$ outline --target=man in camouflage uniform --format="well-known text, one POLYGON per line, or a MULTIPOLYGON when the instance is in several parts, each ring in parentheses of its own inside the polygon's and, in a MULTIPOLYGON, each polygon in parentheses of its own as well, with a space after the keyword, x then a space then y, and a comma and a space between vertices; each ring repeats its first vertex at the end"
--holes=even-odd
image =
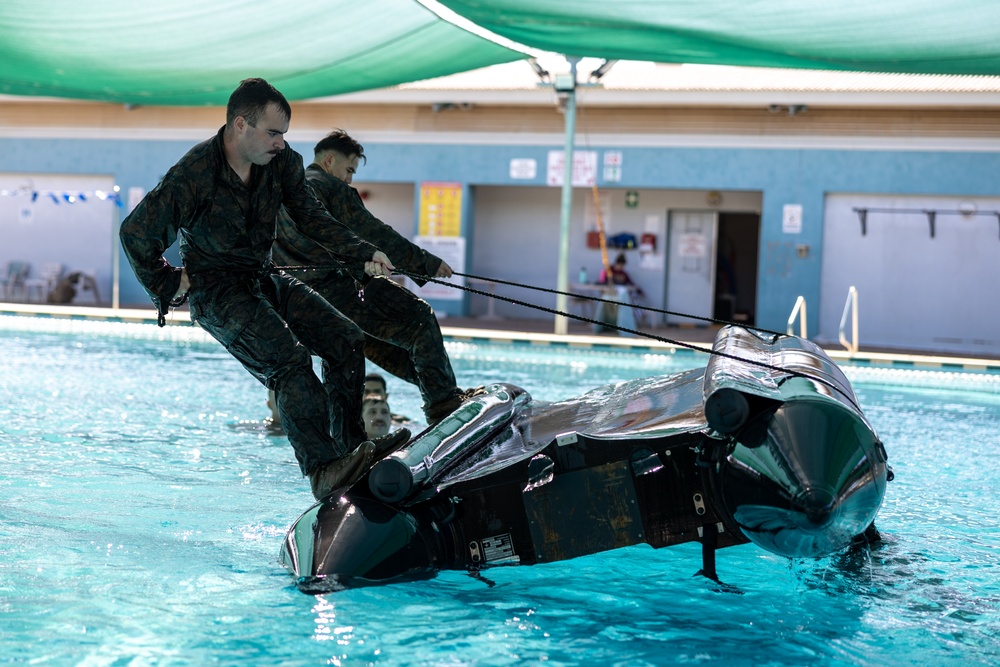
MULTIPOLYGON (((334 307, 359 326, 365 334, 364 356, 387 371, 418 386, 424 402, 423 408, 428 424, 434 424, 459 407, 467 393, 458 388, 437 320, 429 304, 386 277, 373 277, 363 288, 363 297, 359 297, 359 285, 348 270, 331 267, 330 257, 322 247, 304 234, 284 210, 278 217, 278 234, 273 252, 278 265, 320 267, 316 270, 295 271, 295 275, 315 289, 334 307)), ((361 159, 365 159, 363 147, 343 131, 335 130, 314 147, 314 162, 306 168, 306 179, 314 194, 330 213, 354 233, 392 256, 396 266, 410 274, 449 278, 453 271, 447 263, 410 242, 367 210, 358 192, 351 184, 361 159)))
POLYGON ((364 274, 388 275, 394 267, 385 254, 335 222, 306 186, 301 156, 284 144, 292 110, 283 95, 262 79, 246 79, 234 92, 228 102, 226 123, 214 137, 192 148, 161 180, 122 223, 119 238, 136 275, 158 309, 160 326, 170 305, 179 305, 188 295, 193 319, 228 349, 256 379, 277 392, 277 409, 302 471, 318 499, 354 483, 381 456, 406 439, 391 433, 392 441, 368 442, 361 418, 364 365, 362 332, 305 284, 272 268, 271 251, 279 207, 286 207, 303 234, 344 264, 344 270, 360 280, 364 274), (178 237, 183 268, 172 267, 161 255, 178 237), (324 378, 322 384, 313 372, 311 353, 324 359, 324 378))

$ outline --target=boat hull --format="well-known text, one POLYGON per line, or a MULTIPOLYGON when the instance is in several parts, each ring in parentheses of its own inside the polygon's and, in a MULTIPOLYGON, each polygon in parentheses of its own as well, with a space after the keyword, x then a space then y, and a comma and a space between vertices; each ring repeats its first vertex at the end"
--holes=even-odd
POLYGON ((703 573, 715 578, 714 551, 749 542, 788 557, 820 557, 842 550, 871 525, 883 499, 889 473, 885 450, 864 416, 844 374, 818 347, 795 337, 771 337, 727 327, 718 334, 712 358, 704 369, 614 384, 556 404, 534 401, 524 389, 506 384, 493 385, 376 466, 343 496, 326 498, 309 509, 288 531, 280 557, 305 593, 431 576, 444 568, 477 572, 490 567, 560 561, 640 543, 660 548, 695 541, 703 543, 703 573))

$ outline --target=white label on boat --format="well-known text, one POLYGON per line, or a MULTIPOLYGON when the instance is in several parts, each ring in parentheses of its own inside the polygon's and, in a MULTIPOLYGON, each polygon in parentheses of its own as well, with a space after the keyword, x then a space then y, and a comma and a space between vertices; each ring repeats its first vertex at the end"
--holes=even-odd
POLYGON ((519 562, 519 557, 514 554, 511 536, 508 534, 488 537, 481 540, 483 555, 486 562, 491 563, 495 563, 507 561, 512 561, 519 562))

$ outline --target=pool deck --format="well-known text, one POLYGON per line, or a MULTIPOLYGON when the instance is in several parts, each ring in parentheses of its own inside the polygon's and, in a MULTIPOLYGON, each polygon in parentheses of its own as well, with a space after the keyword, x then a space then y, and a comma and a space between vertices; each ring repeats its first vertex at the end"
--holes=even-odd
MULTIPOLYGON (((595 334, 590 324, 569 319, 566 334, 555 334, 553 320, 530 319, 458 317, 449 316, 439 319, 444 336, 449 340, 486 341, 494 343, 515 343, 583 348, 614 348, 639 350, 697 349, 710 350, 719 326, 673 327, 641 327, 637 330, 644 335, 620 335, 614 332, 595 334)), ((1000 359, 927 354, 903 350, 862 350, 853 354, 839 347, 824 347, 825 351, 834 361, 953 371, 1000 371, 1000 359)), ((88 306, 61 306, 42 304, 0 302, 0 316, 26 316, 138 323, 155 323, 156 315, 152 308, 111 308, 88 306)), ((193 326, 186 308, 172 311, 167 320, 167 326, 193 326)))

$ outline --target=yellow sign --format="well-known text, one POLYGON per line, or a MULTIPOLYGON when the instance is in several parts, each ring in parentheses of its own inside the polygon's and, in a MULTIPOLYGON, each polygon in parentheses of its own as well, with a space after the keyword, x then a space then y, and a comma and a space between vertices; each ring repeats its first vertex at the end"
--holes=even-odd
POLYGON ((419 236, 460 236, 461 230, 462 200, 462 187, 460 183, 440 182, 423 182, 421 186, 419 228, 419 236))

